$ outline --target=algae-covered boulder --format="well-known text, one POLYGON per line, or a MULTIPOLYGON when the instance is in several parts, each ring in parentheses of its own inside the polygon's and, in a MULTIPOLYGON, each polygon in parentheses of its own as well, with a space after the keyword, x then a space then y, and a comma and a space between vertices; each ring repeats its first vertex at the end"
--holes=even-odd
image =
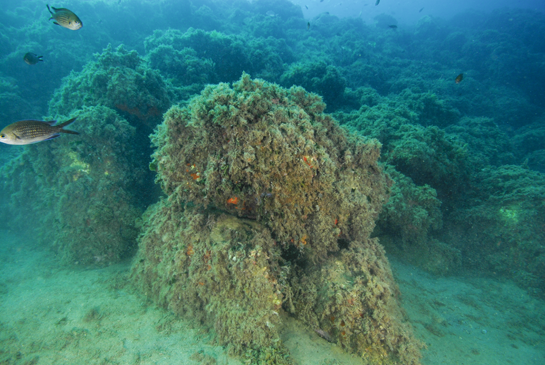
POLYGON ((388 179, 377 164, 381 145, 376 141, 350 135, 329 116, 322 114, 325 107, 318 96, 306 93, 302 88, 295 87, 287 90, 273 84, 250 80, 247 74, 231 89, 226 83, 207 87, 200 96, 193 100, 189 108, 171 108, 152 140, 157 147, 152 164, 158 171, 158 181, 167 195, 174 194, 185 200, 218 208, 236 215, 254 219, 268 227, 282 246, 291 245, 316 259, 325 257, 328 251, 337 251, 339 240, 366 239, 373 230, 375 218, 389 195, 388 179))
POLYGON ((465 265, 511 277, 521 285, 541 294, 545 293, 545 250, 543 245, 545 224, 545 175, 516 165, 506 165, 498 167, 489 167, 472 176, 471 183, 474 189, 468 192, 466 203, 454 212, 451 222, 446 226, 450 242, 462 252, 465 265))
MULTIPOLYGON (((515 160, 514 149, 509 137, 494 120, 489 118, 479 117, 474 118, 464 117, 457 123, 446 128, 447 133, 458 136, 459 140, 467 144, 466 148, 468 152, 468 163, 473 171, 478 171, 489 165, 496 166, 507 164, 512 164, 515 160)), ((522 128, 516 131, 518 132, 524 128, 522 128)))
POLYGON ((417 245, 425 245, 430 231, 438 229, 442 227, 442 214, 439 208, 441 203, 437 198, 436 191, 428 185, 418 186, 414 184, 410 178, 400 173, 390 166, 388 166, 387 171, 395 183, 392 189, 392 196, 382 211, 380 217, 378 226, 382 232, 392 234, 399 238, 401 246, 417 245))
POLYGON ((197 57, 197 52, 191 48, 184 48, 180 50, 176 49, 171 45, 161 44, 150 51, 147 56, 152 67, 161 71, 163 75, 170 77, 178 84, 187 86, 195 84, 201 86, 216 80, 216 75, 214 71, 214 63, 209 59, 197 57))
POLYGON ((201 211, 197 209, 185 209, 174 201, 163 201, 151 208, 145 225, 133 274, 138 278, 137 283, 145 294, 155 299, 157 303, 178 314, 182 314, 197 322, 213 326, 222 345, 228 345, 234 353, 243 354, 247 349, 274 347, 278 339, 279 314, 282 303, 281 269, 279 264, 280 248, 275 242, 266 228, 250 220, 239 219, 231 215, 201 211))
MULTIPOLYGON (((279 39, 269 36, 257 37, 249 39, 225 34, 215 31, 207 32, 201 29, 190 28, 185 32, 175 29, 157 30, 150 36, 145 39, 145 46, 148 58, 152 67, 160 70, 162 74, 169 77, 174 84, 201 86, 208 83, 235 81, 243 71, 255 73, 270 80, 278 80, 284 71, 284 64, 295 61, 293 53, 284 39, 279 39)), ((251 23, 252 27, 261 27, 263 23, 251 23)))
MULTIPOLYGON (((211 64, 215 73, 211 73, 207 70, 209 77, 214 77, 218 81, 234 81, 242 71, 247 70, 251 67, 247 56, 248 50, 243 39, 239 37, 227 35, 216 31, 207 32, 201 29, 196 29, 190 28, 185 33, 175 29, 164 30, 157 30, 150 36, 146 38, 145 43, 146 51, 151 54, 156 53, 155 49, 162 47, 172 48, 174 54, 181 51, 186 48, 192 49, 197 53, 192 56, 211 64)), ((180 63, 181 59, 174 58, 169 68, 164 68, 168 72, 172 72, 173 67, 185 67, 180 63)), ((166 65, 158 63, 161 67, 166 65)))
POLYGON ((147 67, 143 59, 139 57, 136 51, 126 51, 122 45, 113 50, 109 44, 102 54, 96 54, 97 60, 89 62, 80 73, 73 72, 67 77, 63 79, 63 85, 55 93, 50 103, 50 114, 68 115, 85 106, 103 105, 117 111, 135 127, 147 129, 149 133, 161 119, 162 114, 171 105, 167 86, 158 72, 147 67))
POLYGON ((292 64, 288 70, 282 76, 282 84, 286 86, 296 85, 300 85, 309 91, 317 93, 323 96, 324 100, 330 108, 336 109, 343 103, 344 93, 347 82, 341 75, 340 71, 334 65, 329 65, 324 61, 318 62, 311 62, 292 64))
POLYGON ((11 203, 22 214, 15 223, 36 234, 38 240, 53 247, 64 262, 71 264, 108 264, 134 254, 137 232, 136 220, 142 215, 143 207, 141 196, 136 192, 143 188, 146 174, 145 165, 139 164, 135 141, 135 128, 131 126, 113 110, 103 106, 80 109, 75 123, 69 127, 78 131, 80 135, 63 135, 55 140, 28 146, 21 155, 11 161, 2 170, 8 184, 6 190, 11 194, 11 203), (37 217, 32 226, 27 225, 29 217, 37 217))
POLYGON ((545 118, 540 118, 542 119, 530 125, 521 128, 516 131, 516 134, 513 140, 519 154, 523 156, 527 154, 544 148, 543 142, 545 138, 545 118))
POLYGON ((185 108, 172 107, 152 138, 157 149, 151 167, 158 172, 157 179, 167 196, 145 214, 143 232, 139 240, 139 250, 133 269, 133 278, 139 287, 161 305, 215 329, 220 342, 256 363, 286 364, 291 362, 279 338, 285 312, 289 312, 330 341, 339 343, 349 351, 370 359, 380 359, 385 364, 419 364, 419 344, 412 336, 411 328, 403 323, 396 286, 383 250, 376 239, 369 239, 382 206, 389 198, 390 180, 377 164, 380 151, 380 143, 350 134, 328 115, 322 114, 325 107, 320 98, 296 86, 288 90, 267 82, 253 80, 245 74, 231 87, 226 84, 209 86, 185 108), (338 318, 336 330, 331 327, 331 316, 338 318))
POLYGON ((351 352, 355 353, 372 364, 417 364, 420 356, 418 343, 414 340, 411 327, 402 321, 404 316, 395 299, 399 297, 399 289, 395 283, 383 248, 378 244, 377 239, 369 239, 362 241, 353 241, 347 249, 341 251, 340 255, 333 256, 323 265, 295 269, 291 284, 288 305, 293 304, 290 309, 322 336, 332 342, 336 342, 351 352))
POLYGON ((382 161, 394 166, 396 170, 411 178, 416 185, 422 186, 427 184, 437 191, 437 195, 445 207, 452 205, 465 187, 469 171, 467 146, 463 144, 457 136, 450 134, 435 126, 429 126, 425 127, 419 124, 426 124, 434 119, 433 115, 442 115, 431 108, 420 108, 427 103, 426 98, 418 97, 408 91, 393 104, 383 100, 371 107, 363 105, 357 113, 338 113, 348 127, 357 130, 366 136, 377 138, 383 145, 382 161))
POLYGON ((382 210, 373 235, 379 237, 381 243, 386 249, 389 254, 393 254, 413 264, 421 267, 428 271, 438 274, 443 274, 451 272, 460 267, 461 261, 461 255, 459 250, 437 239, 443 224, 443 215, 440 209, 441 202, 437 197, 436 191, 428 185, 418 186, 408 177, 395 170, 392 166, 387 165, 386 170, 394 182, 391 198, 382 210))
POLYGON ((14 79, 4 78, 0 73, 0 118, 5 124, 9 121, 23 120, 34 113, 38 113, 40 109, 37 105, 26 100, 21 95, 16 82, 14 79))
POLYGON ((114 50, 109 45, 103 53, 96 55, 96 61, 89 62, 81 72, 73 72, 65 78, 50 102, 50 116, 46 120, 56 119, 62 121, 76 116, 76 121, 69 127, 79 132, 78 136, 64 135, 54 140, 25 147, 24 153, 3 169, 7 183, 6 190, 12 197, 12 204, 20 214, 13 224, 25 225, 24 216, 35 217, 39 223, 33 226, 40 241, 53 246, 65 263, 92 264, 104 265, 115 262, 134 253, 138 228, 137 222, 146 205, 156 200, 157 195, 149 189, 153 181, 152 173, 148 170, 150 150, 148 134, 161 119, 161 115, 170 105, 168 88, 157 71, 148 68, 144 60, 134 51, 127 51, 121 46, 114 50))

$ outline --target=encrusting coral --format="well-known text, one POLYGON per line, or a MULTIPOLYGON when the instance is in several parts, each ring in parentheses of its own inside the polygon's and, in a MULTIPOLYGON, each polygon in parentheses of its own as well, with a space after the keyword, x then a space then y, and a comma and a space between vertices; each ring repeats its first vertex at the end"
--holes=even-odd
POLYGON ((391 182, 377 163, 380 153, 380 144, 349 133, 323 111, 325 107, 320 98, 296 86, 288 90, 245 75, 231 87, 226 84, 209 86, 185 108, 171 107, 152 139, 157 148, 150 167, 158 172, 157 179, 167 196, 145 213, 144 224, 132 276, 140 288, 159 303, 179 314, 188 314, 199 322, 214 327, 221 343, 229 345, 233 352, 277 364, 290 363, 279 337, 283 313, 290 312, 317 332, 326 333, 329 339, 370 360, 379 360, 383 363, 419 364, 419 343, 413 338, 410 327, 402 322, 403 316, 398 303, 398 291, 382 248, 376 239, 369 238, 382 205, 388 200, 391 182), (339 319, 334 321, 337 329, 331 327, 331 316, 339 319))

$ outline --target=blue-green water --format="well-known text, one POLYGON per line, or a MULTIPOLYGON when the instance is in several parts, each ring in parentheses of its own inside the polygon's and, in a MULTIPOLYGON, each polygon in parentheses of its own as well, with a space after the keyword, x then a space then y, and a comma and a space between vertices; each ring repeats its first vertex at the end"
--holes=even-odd
MULTIPOLYGON (((195 326, 190 320, 158 306, 135 286, 131 268, 149 214, 143 211, 164 196, 155 180, 150 137, 171 105, 185 106, 209 84, 234 83, 243 74, 288 88, 296 85, 322 97, 328 113, 349 131, 381 142, 380 164, 393 181, 388 202, 382 208, 373 235, 384 246, 402 295, 398 298, 422 347, 422 364, 540 364, 544 362, 545 224, 545 19, 543 3, 528 1, 509 8, 481 3, 474 11, 457 4, 414 3, 317 1, 145 1, 109 1, 72 1, 48 5, 68 8, 82 18, 83 28, 73 31, 54 24, 44 3, 36 1, 4 1, 0 13, 0 128, 22 119, 44 120, 78 118, 70 128, 81 132, 30 146, 0 145, 1 185, 0 217, 2 221, 0 295, 0 362, 8 364, 194 364, 232 364, 258 360, 230 355, 209 325, 195 326), (43 57, 43 62, 28 66, 22 59, 28 51, 43 57)), ((291 316, 285 292, 279 333, 295 364, 350 364, 373 363, 317 336, 313 329, 291 316)), ((206 174, 197 167, 186 166, 196 181, 206 174)), ((277 106, 284 101, 274 98, 268 101, 277 106)))

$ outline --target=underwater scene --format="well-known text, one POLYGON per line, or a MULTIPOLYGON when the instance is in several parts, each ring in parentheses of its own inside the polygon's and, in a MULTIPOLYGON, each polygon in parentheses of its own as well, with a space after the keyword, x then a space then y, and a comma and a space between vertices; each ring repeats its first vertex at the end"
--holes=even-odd
POLYGON ((35 0, 2 0, 0 10, 0 267, 0 365, 62 364, 349 365, 545 365, 545 3, 540 0, 455 1, 415 0, 70 0, 49 3, 35 0))

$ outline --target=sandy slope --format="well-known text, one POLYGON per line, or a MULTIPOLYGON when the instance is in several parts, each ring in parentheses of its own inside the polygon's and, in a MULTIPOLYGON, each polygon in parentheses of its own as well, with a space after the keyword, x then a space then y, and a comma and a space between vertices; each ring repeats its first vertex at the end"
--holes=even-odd
POLYGON ((531 365, 545 364, 545 304, 509 282, 503 282, 488 278, 462 277, 437 277, 394 262, 394 271, 404 297, 403 303, 420 338, 427 343, 423 364, 482 365, 505 364, 520 364, 531 365))
MULTIPOLYGON (((49 251, 34 247, 28 242, 5 231, 0 231, 0 364, 238 364, 242 362, 227 356, 223 348, 214 344, 212 335, 203 330, 192 328, 185 322, 156 307, 132 289, 127 280, 129 263, 90 270, 70 270, 58 268, 55 258, 49 251)), ((511 284, 488 279, 452 278, 437 278, 405 265, 393 263, 404 297, 404 304, 420 338, 427 343, 423 364, 545 364, 545 305, 511 284)), ((359 359, 344 353, 336 346, 328 343, 292 320, 286 320, 283 339, 298 364, 305 365, 364 364, 359 359)))

